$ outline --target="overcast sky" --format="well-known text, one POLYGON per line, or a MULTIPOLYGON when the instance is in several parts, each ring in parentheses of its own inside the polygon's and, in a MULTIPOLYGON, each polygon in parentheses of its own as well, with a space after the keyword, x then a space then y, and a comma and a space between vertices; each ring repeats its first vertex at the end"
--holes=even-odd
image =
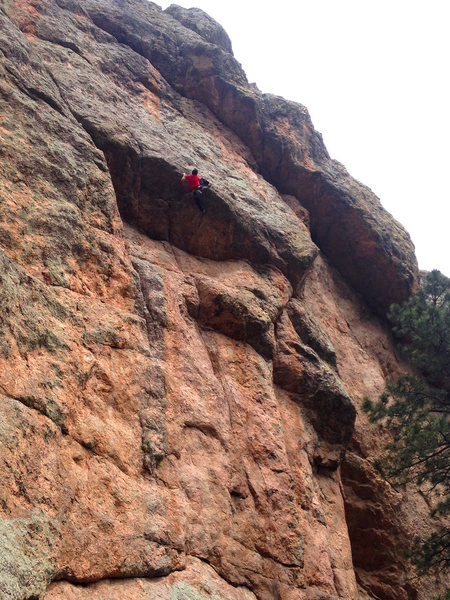
MULTIPOLYGON (((352 176, 369 186, 380 199, 385 208, 408 230, 415 245, 420 269, 437 268, 450 277, 450 192, 449 169, 450 111, 449 70, 450 46, 448 0, 212 0, 178 1, 179 6, 201 8, 222 24, 231 38, 235 57, 242 65, 250 82, 255 82, 262 91, 277 94, 306 105, 316 129, 321 132, 330 155, 343 163, 352 176)), ((172 2, 156 2, 165 9, 172 2)))

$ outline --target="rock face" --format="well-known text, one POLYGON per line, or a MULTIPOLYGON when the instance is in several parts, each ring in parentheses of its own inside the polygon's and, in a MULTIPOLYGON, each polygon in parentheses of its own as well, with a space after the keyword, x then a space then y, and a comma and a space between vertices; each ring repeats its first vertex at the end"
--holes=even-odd
POLYGON ((410 237, 382 208, 377 198, 330 158, 304 107, 260 92, 249 86, 223 29, 202 11, 172 6, 165 11, 145 0, 4 0, 0 5, 0 448, 0 598, 7 600, 201 600, 432 599, 433 587, 408 578, 408 567, 400 555, 403 542, 426 528, 427 505, 416 493, 404 498, 377 478, 369 459, 383 438, 356 410, 364 395, 377 395, 387 378, 403 371, 381 318, 390 304, 407 298, 417 283, 417 268, 410 237), (180 183, 182 173, 195 166, 214 184, 203 194, 204 216, 180 183))

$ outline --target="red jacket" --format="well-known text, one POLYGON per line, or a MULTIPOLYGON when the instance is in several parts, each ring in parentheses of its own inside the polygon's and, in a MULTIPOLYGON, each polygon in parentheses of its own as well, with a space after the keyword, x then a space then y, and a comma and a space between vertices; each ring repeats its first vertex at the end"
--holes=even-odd
POLYGON ((196 175, 189 174, 185 176, 185 179, 188 183, 191 190, 193 190, 199 187, 200 187, 200 176, 196 175))

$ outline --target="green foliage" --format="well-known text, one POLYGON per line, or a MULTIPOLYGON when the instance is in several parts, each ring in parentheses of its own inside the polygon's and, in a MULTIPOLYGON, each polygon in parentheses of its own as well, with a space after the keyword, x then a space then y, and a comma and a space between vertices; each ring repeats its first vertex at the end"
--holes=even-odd
POLYGON ((418 293, 401 306, 392 305, 389 317, 393 325, 393 331, 400 342, 400 347, 430 385, 450 391, 450 280, 435 269, 425 276, 422 287, 418 293))
MULTIPOLYGON (((448 557, 450 542, 450 529, 447 527, 442 527, 439 531, 432 534, 425 541, 417 537, 407 555, 418 567, 419 573, 423 574, 432 570, 438 573, 442 573, 448 569, 448 557)), ((450 590, 448 590, 446 595, 450 595, 450 590)))
MULTIPOLYGON (((389 315, 393 330, 402 350, 417 370, 417 375, 402 377, 388 386, 377 402, 364 401, 363 407, 372 422, 381 422, 391 430, 393 441, 386 446, 384 456, 377 461, 376 465, 385 478, 398 485, 416 481, 435 504, 431 515, 449 516, 450 510, 450 343, 450 280, 438 271, 433 271, 425 276, 420 291, 401 306, 393 305, 389 315)), ((425 540, 417 539, 408 553, 421 574, 433 570, 439 574, 449 569, 450 563, 450 530, 445 526, 425 540)))
POLYGON ((420 484, 429 483, 429 490, 439 485, 449 491, 450 484, 448 474, 450 467, 450 425, 447 414, 438 412, 448 399, 448 393, 429 386, 423 378, 406 376, 387 386, 387 390, 380 398, 379 402, 372 404, 366 400, 363 407, 369 413, 371 422, 383 421, 392 432, 394 440, 386 446, 387 454, 378 465, 380 470, 386 478, 399 484, 415 481, 420 484))

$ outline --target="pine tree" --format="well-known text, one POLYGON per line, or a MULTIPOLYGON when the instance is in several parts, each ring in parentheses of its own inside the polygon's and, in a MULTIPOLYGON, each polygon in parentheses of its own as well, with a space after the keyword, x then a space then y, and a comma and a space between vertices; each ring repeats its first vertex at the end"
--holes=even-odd
MULTIPOLYGON (((392 434, 393 441, 386 446, 385 456, 377 461, 377 467, 385 478, 396 484, 415 482, 436 501, 431 514, 448 516, 450 512, 450 290, 450 279, 435 270, 425 275, 420 291, 402 305, 392 305, 389 316, 394 334, 398 340, 400 348, 409 359, 417 371, 416 375, 405 376, 388 385, 378 401, 373 403, 366 399, 363 406, 372 422, 381 422, 387 426, 392 434)), ((409 551, 409 556, 422 574, 433 570, 438 573, 448 570, 450 565, 450 528, 444 526, 425 540, 417 539, 409 551)))

